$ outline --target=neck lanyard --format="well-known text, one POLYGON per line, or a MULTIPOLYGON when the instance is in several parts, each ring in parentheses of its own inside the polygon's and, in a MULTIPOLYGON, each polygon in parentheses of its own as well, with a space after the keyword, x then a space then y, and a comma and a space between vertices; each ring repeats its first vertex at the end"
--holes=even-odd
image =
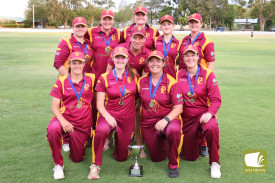
POLYGON ((86 76, 84 72, 84 83, 83 84, 80 92, 78 96, 78 94, 71 80, 70 75, 69 73, 68 75, 68 79, 73 90, 78 100, 79 101, 83 92, 85 84, 86 84, 86 76))
POLYGON ((162 81, 163 76, 163 72, 162 75, 159 80, 153 92, 154 93, 151 93, 152 91, 152 78, 150 74, 150 96, 151 100, 153 100, 153 98, 159 86, 161 81, 162 81))
POLYGON ((79 42, 77 42, 77 43, 83 51, 86 56, 87 54, 87 43, 85 43, 85 50, 84 50, 79 42))
MULTIPOLYGON (((191 43, 192 46, 193 44, 197 39, 201 33, 200 31, 199 33, 191 43)), ((186 45, 187 46, 188 46, 191 36, 191 34, 188 39, 188 41, 186 45)))
POLYGON ((107 46, 107 48, 110 44, 111 39, 112 35, 112 32, 109 38, 108 42, 107 42, 102 33, 101 31, 100 33, 104 41, 107 46))
POLYGON ((195 88, 196 82, 197 84, 198 75, 200 68, 199 66, 196 73, 195 82, 195 83, 192 90, 191 83, 191 78, 187 70, 185 71, 187 71, 188 79, 189 88, 191 95, 193 95, 195 88))
POLYGON ((164 58, 166 59, 167 56, 170 48, 171 43, 173 39, 173 36, 171 37, 169 42, 168 45, 167 49, 165 48, 165 44, 164 35, 163 37, 163 46, 164 58))
POLYGON ((114 73, 115 79, 119 87, 121 97, 124 98, 126 89, 126 85, 127 75, 127 71, 125 68, 125 75, 124 73, 125 76, 125 80, 124 78, 123 83, 124 87, 123 90, 121 88, 118 82, 117 75, 115 70, 114 68, 114 73))

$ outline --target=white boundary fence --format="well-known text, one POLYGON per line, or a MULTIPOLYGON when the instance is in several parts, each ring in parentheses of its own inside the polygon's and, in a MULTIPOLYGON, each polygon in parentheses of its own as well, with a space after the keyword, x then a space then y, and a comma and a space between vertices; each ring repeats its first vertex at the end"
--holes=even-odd
MULTIPOLYGON (((54 32, 60 33, 63 32, 72 32, 72 29, 40 29, 22 28, 0 28, 0 32, 49 32, 47 33, 54 32)), ((231 35, 235 34, 250 35, 251 33, 251 31, 224 31, 220 32, 212 31, 202 31, 207 34, 224 35, 231 35)), ((275 35, 275 32, 267 32, 253 31, 254 35, 275 35)), ((188 34, 191 32, 189 31, 173 31, 173 34, 188 34)), ((160 33, 162 34, 161 30, 160 33)))

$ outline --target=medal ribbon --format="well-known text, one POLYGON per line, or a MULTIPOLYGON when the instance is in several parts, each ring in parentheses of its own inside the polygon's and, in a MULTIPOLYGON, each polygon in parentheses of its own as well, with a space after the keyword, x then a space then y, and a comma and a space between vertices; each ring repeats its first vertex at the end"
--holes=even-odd
POLYGON ((165 44, 164 35, 163 37, 163 46, 164 58, 166 59, 167 56, 170 48, 171 43, 173 39, 173 36, 171 37, 169 42, 168 45, 167 49, 165 48, 165 44))
POLYGON ((122 97, 123 98, 124 98, 126 89, 126 85, 127 75, 127 71, 125 68, 125 72, 124 76, 125 74, 125 79, 123 81, 123 86, 124 84, 123 92, 118 82, 117 75, 115 70, 114 68, 114 73, 115 79, 119 87, 120 93, 122 97))
POLYGON ((159 80, 153 92, 154 93, 151 93, 152 91, 152 78, 150 74, 150 95, 151 100, 152 100, 159 86, 161 81, 162 81, 163 76, 163 72, 162 75, 159 80))
MULTIPOLYGON (((201 33, 200 31, 199 33, 191 43, 192 46, 193 44, 197 39, 201 33)), ((186 45, 187 47, 190 40, 191 34, 188 39, 188 41, 186 45)))
POLYGON ((101 31, 100 33, 103 39, 107 46, 108 47, 110 43, 112 35, 112 32, 109 38, 108 42, 107 42, 102 33, 101 31))
POLYGON ((68 79, 73 90, 78 100, 79 101, 83 92, 85 84, 86 84, 86 76, 84 72, 84 83, 83 83, 79 96, 71 80, 70 75, 69 73, 68 75, 68 79))
POLYGON ((85 43, 85 50, 84 50, 79 42, 77 42, 77 43, 83 51, 86 56, 87 54, 87 43, 85 43))
POLYGON ((195 88, 196 82, 197 84, 198 75, 200 68, 199 66, 196 73, 195 82, 195 83, 192 90, 191 82, 191 78, 188 72, 187 70, 188 79, 189 89, 192 96, 193 96, 193 95, 195 88))

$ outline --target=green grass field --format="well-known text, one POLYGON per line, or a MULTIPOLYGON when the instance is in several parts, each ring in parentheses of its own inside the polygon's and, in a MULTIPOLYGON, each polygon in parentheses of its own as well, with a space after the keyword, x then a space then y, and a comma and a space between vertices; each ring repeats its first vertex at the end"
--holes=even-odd
MULTIPOLYGON (((215 70, 222 96, 222 105, 219 111, 220 143, 220 157, 222 178, 218 180, 210 179, 209 172, 208 158, 201 158, 194 162, 188 162, 181 159, 180 166, 180 177, 176 179, 170 179, 167 175, 167 160, 155 164, 149 159, 139 160, 144 170, 144 178, 134 178, 128 176, 129 167, 134 161, 132 157, 123 163, 116 162, 112 157, 112 149, 104 153, 102 170, 100 174, 101 178, 95 182, 148 182, 152 183, 173 182, 275 182, 275 118, 274 114, 275 108, 275 36, 256 36, 252 39, 247 35, 208 35, 215 44, 216 55, 215 70), (267 151, 267 173, 257 174, 247 174, 243 172, 243 151, 249 149, 263 149, 267 151)), ((68 33, 0 33, 0 130, 0 182, 54 182, 52 175, 53 162, 50 149, 46 137, 46 128, 52 115, 50 107, 51 103, 50 91, 57 78, 57 72, 53 66, 53 59, 60 36, 69 35, 68 33)), ((86 151, 86 158, 83 162, 75 164, 68 157, 68 153, 64 153, 65 179, 59 182, 88 182, 87 176, 92 156, 91 150, 89 147, 86 151)), ((180 39, 184 36, 176 36, 180 39)))

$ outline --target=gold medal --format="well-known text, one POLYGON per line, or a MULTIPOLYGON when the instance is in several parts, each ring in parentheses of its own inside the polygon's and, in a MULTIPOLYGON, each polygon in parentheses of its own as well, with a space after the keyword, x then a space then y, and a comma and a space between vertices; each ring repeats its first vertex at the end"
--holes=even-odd
POLYGON ((193 99, 192 97, 190 100, 191 103, 194 103, 195 101, 194 97, 193 99))
POLYGON ((82 105, 80 101, 78 101, 77 106, 78 109, 82 108, 82 105))
POLYGON ((155 101, 151 100, 149 106, 151 108, 155 107, 154 106, 154 102, 155 101))
POLYGON ((108 54, 110 54, 110 47, 108 46, 106 47, 105 48, 105 52, 108 54))
POLYGON ((119 101, 119 105, 122 106, 124 105, 124 100, 122 99, 119 101))
POLYGON ((88 62, 89 60, 89 55, 85 55, 85 62, 88 62))

